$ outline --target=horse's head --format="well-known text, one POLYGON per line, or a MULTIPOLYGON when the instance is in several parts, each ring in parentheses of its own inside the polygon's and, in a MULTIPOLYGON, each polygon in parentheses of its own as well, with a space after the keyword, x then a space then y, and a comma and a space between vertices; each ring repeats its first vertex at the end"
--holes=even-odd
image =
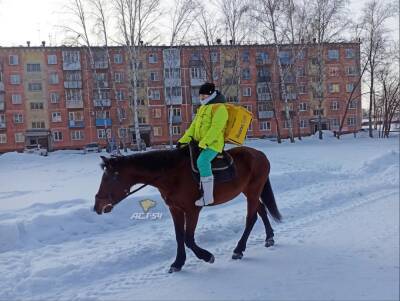
POLYGON ((99 189, 95 197, 95 201, 94 210, 97 214, 108 213, 112 210, 114 206, 125 198, 129 192, 131 185, 127 180, 129 178, 121 168, 117 168, 114 163, 112 158, 108 158, 101 156, 103 162, 101 165, 104 170, 99 189))

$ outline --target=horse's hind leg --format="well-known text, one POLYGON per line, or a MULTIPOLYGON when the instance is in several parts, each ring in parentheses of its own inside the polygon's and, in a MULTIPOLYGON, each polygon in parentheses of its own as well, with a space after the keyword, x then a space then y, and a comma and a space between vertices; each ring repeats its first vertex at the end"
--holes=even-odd
POLYGON ((191 212, 186 212, 186 221, 185 242, 186 246, 191 249, 198 258, 210 263, 213 263, 215 260, 214 256, 208 251, 199 247, 195 242, 194 236, 199 216, 199 214, 200 210, 196 208, 196 210, 191 212))
POLYGON ((247 211, 246 224, 245 229, 236 247, 233 252, 232 259, 241 259, 243 256, 243 252, 245 251, 248 238, 255 223, 257 219, 257 215, 258 205, 259 201, 256 199, 248 199, 247 202, 247 211))
POLYGON ((266 210, 265 205, 260 202, 259 201, 258 213, 262 220, 264 224, 266 233, 265 247, 269 247, 273 245, 274 245, 274 241, 273 236, 274 238, 274 232, 267 215, 267 211, 266 210))

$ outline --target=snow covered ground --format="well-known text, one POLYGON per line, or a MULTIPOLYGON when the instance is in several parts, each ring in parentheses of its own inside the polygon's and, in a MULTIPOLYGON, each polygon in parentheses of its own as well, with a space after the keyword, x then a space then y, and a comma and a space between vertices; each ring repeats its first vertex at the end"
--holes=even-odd
POLYGON ((146 188, 119 204, 111 214, 98 216, 92 210, 101 175, 99 154, 84 155, 71 151, 57 151, 46 157, 25 154, 7 153, 0 157, 0 300, 64 299, 68 300, 187 299, 198 300, 202 299, 347 300, 399 300, 399 137, 382 140, 359 137, 355 140, 351 135, 339 140, 327 137, 323 141, 310 137, 292 145, 287 142, 280 144, 265 140, 248 141, 247 145, 265 151, 271 162, 271 180, 278 206, 284 218, 284 223, 274 224, 276 245, 268 249, 263 246, 265 236, 262 223, 258 221, 250 237, 247 249, 241 261, 233 261, 230 256, 244 227, 245 203, 242 195, 226 205, 202 210, 196 238, 199 245, 211 251, 216 257, 216 262, 211 265, 199 260, 188 250, 186 264, 181 272, 167 275, 168 266, 174 261, 176 247, 172 222, 167 209, 154 188, 146 188), (131 219, 133 214, 143 212, 138 202, 146 197, 158 203, 150 212, 160 214, 162 219, 150 220, 131 219))

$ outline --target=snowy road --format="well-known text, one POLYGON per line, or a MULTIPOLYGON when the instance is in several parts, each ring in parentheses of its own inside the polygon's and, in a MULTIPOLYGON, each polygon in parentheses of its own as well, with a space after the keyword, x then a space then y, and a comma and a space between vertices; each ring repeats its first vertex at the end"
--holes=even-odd
POLYGON ((242 196, 223 206, 203 209, 196 238, 199 245, 211 251, 217 257, 213 266, 200 261, 188 250, 188 258, 182 272, 170 275, 165 272, 174 259, 176 247, 171 219, 156 190, 149 188, 123 202, 108 215, 98 217, 90 210, 101 175, 98 154, 84 155, 68 152, 55 152, 47 158, 12 153, 0 156, 0 263, 0 300, 25 299, 101 299, 108 300, 137 299, 322 299, 336 300, 345 299, 399 299, 399 159, 398 138, 392 138, 384 141, 346 137, 342 140, 328 139, 321 141, 310 138, 292 145, 285 143, 280 145, 264 140, 252 141, 247 144, 266 152, 272 164, 271 181, 284 222, 278 225, 274 224, 277 245, 269 249, 263 248, 264 230, 260 221, 252 232, 243 261, 230 260, 231 253, 244 228, 245 204, 242 196), (147 197, 158 202, 152 210, 162 215, 161 220, 131 220, 131 215, 142 210, 137 202, 147 197))

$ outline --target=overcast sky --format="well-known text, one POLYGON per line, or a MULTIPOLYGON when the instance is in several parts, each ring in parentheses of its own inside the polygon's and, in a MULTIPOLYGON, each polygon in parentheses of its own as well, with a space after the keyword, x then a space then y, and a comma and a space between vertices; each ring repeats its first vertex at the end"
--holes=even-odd
MULTIPOLYGON (((45 40, 48 45, 57 45, 61 44, 63 37, 57 25, 61 23, 61 19, 67 18, 63 12, 63 7, 67 0, 0 0, 0 46, 11 46, 26 45, 26 41, 31 41, 32 46, 40 45, 41 41, 45 40)), ((352 16, 357 16, 365 0, 350 0, 351 4, 350 7, 352 16)), ((398 37, 398 21, 394 21, 389 25, 393 30, 393 36, 398 37)), ((173 1, 169 0, 160 0, 165 4, 173 1)))

